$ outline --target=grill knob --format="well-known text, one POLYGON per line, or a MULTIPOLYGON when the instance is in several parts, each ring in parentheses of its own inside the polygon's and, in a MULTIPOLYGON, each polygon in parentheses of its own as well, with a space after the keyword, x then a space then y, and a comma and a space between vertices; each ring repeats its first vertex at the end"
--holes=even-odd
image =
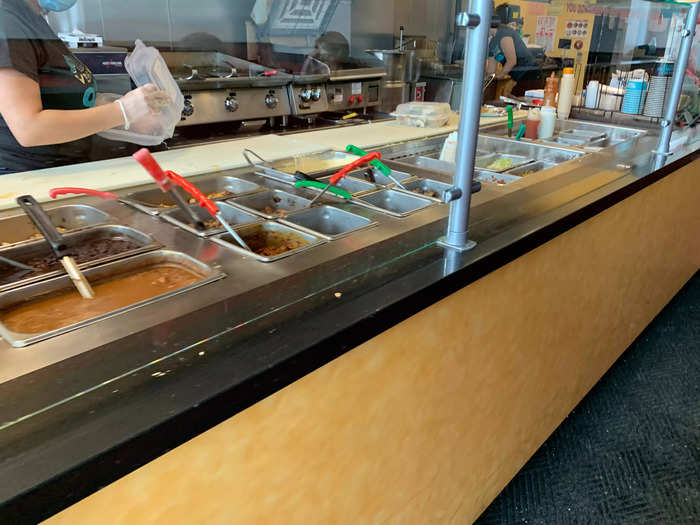
POLYGON ((185 99, 184 103, 184 107, 182 111, 182 116, 185 117, 189 117, 193 115, 194 111, 194 107, 192 104, 191 100, 187 99, 185 99))
POLYGON ((321 97, 321 89, 319 88, 314 88, 311 93, 311 99, 314 101, 319 101, 321 97))
POLYGON ((311 100, 312 96, 312 91, 309 89, 304 89, 299 93, 299 97, 301 101, 307 103, 311 100))
POLYGON ((238 101, 233 97, 230 96, 226 98, 225 103, 225 107, 228 112, 234 112, 238 110, 240 105, 238 101))
POLYGON ((265 104, 268 108, 272 109, 276 107, 278 105, 279 101, 278 97, 272 94, 268 94, 265 98, 265 104))

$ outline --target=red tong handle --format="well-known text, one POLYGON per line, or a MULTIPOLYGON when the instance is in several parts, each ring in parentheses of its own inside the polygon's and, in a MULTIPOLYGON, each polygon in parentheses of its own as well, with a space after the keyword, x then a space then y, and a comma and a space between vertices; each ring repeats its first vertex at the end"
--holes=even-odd
POLYGON ((341 179, 345 177, 347 173, 360 166, 365 163, 369 162, 375 159, 380 159, 382 155, 378 152, 372 152, 363 156, 344 167, 331 177, 329 181, 330 185, 334 185, 341 179))
POLYGON ((219 208, 214 202, 209 199, 197 188, 191 183, 173 171, 169 170, 165 172, 166 176, 176 184, 184 189, 184 190, 191 195, 199 202, 200 206, 206 208, 209 213, 215 218, 219 212, 219 208))
POLYGON ((92 196, 96 196, 102 199, 119 199, 118 195, 110 192, 104 192, 96 190, 84 188, 70 187, 64 187, 60 188, 54 188, 49 190, 49 196, 53 199, 60 195, 69 194, 84 194, 92 196))
POLYGON ((276 70, 271 70, 263 72, 263 76, 270 77, 268 76, 273 76, 278 74, 278 71, 276 70))
POLYGON ((167 192, 171 190, 172 186, 170 180, 147 148, 143 148, 132 155, 135 160, 141 164, 154 179, 163 192, 167 192))

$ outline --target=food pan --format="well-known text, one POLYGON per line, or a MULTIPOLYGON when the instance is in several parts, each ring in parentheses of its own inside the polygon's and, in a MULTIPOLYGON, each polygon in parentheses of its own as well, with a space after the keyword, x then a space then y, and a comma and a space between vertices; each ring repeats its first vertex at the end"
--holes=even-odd
POLYGON ((510 175, 503 173, 497 173, 485 171, 476 171, 476 178, 480 181, 501 186, 503 186, 522 179, 522 177, 518 176, 510 175))
POLYGON ((354 203, 367 206, 376 210, 398 217, 404 217, 423 208, 430 206, 434 201, 430 199, 413 195, 409 193, 395 190, 382 190, 370 194, 359 197, 353 200, 354 203))
MULTIPOLYGON (((198 205, 192 205, 191 207, 196 216, 205 222, 210 222, 215 225, 202 231, 198 230, 189 223, 189 219, 181 209, 174 209, 161 213, 160 217, 166 221, 189 232, 201 237, 205 237, 220 233, 225 230, 218 221, 212 217, 208 211, 198 205)), ((231 205, 226 203, 219 202, 217 205, 225 220, 232 225, 241 225, 261 220, 260 217, 231 205)))
MULTIPOLYGON (((404 183, 405 191, 407 191, 438 202, 444 202, 443 196, 445 191, 453 187, 451 184, 446 183, 430 179, 419 179, 404 183)), ((399 187, 397 190, 402 191, 399 187)))
MULTIPOLYGON (((194 182, 198 189, 213 200, 222 200, 259 191, 263 188, 253 182, 230 176, 220 176, 194 182), (222 196, 221 192, 229 192, 222 196)), ((156 215, 177 205, 168 194, 164 193, 158 188, 153 189, 134 192, 121 199, 125 203, 147 213, 156 215)), ((188 194, 184 197, 194 204, 193 200, 188 194)), ((177 189, 183 194, 182 190, 177 189)))
POLYGON ((237 232, 249 246, 253 245, 252 240, 255 236, 269 232, 297 237, 308 243, 295 249, 274 255, 261 255, 243 248, 235 241, 229 233, 221 234, 212 238, 216 242, 243 255, 250 256, 262 262, 272 262, 309 249, 325 242, 324 240, 319 237, 273 221, 265 221, 267 222, 258 223, 242 226, 235 228, 237 232))
POLYGON ((519 155, 496 153, 476 158, 475 167, 480 169, 484 169, 489 171, 498 173, 506 171, 524 164, 532 162, 534 159, 519 155), (493 167, 493 163, 505 158, 510 161, 511 165, 500 169, 493 167))
POLYGON ((293 184, 295 181, 294 175, 297 170, 310 175, 328 173, 335 171, 352 162, 359 157, 345 152, 328 150, 323 152, 286 158, 271 162, 257 165, 261 170, 261 174, 274 179, 293 184))
POLYGON ((329 240, 335 240, 354 232, 378 224, 372 220, 350 212, 331 206, 326 205, 307 209, 290 215, 280 222, 299 229, 325 238, 329 240))
POLYGON ((76 293, 69 277, 65 275, 0 294, 0 335, 14 347, 23 347, 88 325, 187 291, 224 277, 223 273, 208 266, 183 253, 162 250, 138 255, 121 261, 114 261, 107 264, 85 270, 84 274, 94 287, 98 298, 100 297, 100 284, 152 267, 163 266, 179 267, 195 274, 200 280, 192 284, 143 300, 132 303, 78 322, 48 331, 35 333, 20 333, 10 330, 6 325, 8 314, 17 308, 30 304, 34 301, 68 293, 76 293))
MULTIPOLYGON (((392 179, 385 175, 375 168, 371 167, 373 179, 376 186, 387 187, 393 187, 395 184, 392 179)), ((411 174, 391 169, 391 172, 393 177, 402 183, 407 180, 411 179, 413 177, 411 174)), ((348 175, 354 178, 362 180, 369 180, 369 176, 367 172, 368 168, 357 170, 349 173, 348 175)))
MULTIPOLYGON (((71 252, 81 269, 101 264, 118 259, 156 249, 161 246, 153 238, 144 233, 129 227, 117 225, 105 225, 66 234, 64 238, 69 249, 73 247, 78 253, 71 252), (113 254, 97 252, 93 254, 85 253, 84 249, 92 244, 99 243, 103 246, 113 244, 118 241, 127 241, 135 246, 113 254)), ((6 248, 0 250, 0 255, 16 261, 35 266, 45 260, 44 264, 51 264, 50 268, 29 274, 0 263, 0 292, 9 289, 58 276, 65 273, 63 267, 55 257, 49 245, 43 240, 33 242, 6 248)))
POLYGON ((456 170, 456 164, 449 162, 425 156, 414 156, 405 158, 395 161, 396 162, 413 166, 431 171, 442 173, 449 175, 453 175, 456 170))
POLYGON ((531 175, 537 172, 545 170, 556 166, 556 163, 544 161, 538 161, 529 163, 516 168, 511 169, 506 171, 505 174, 512 175, 521 176, 519 177, 531 175))
POLYGON ((273 219, 304 208, 310 204, 311 200, 280 190, 272 190, 230 200, 228 202, 246 211, 269 219, 273 219))
MULTIPOLYGON (((344 190, 351 194, 352 196, 356 196, 368 193, 377 189, 375 185, 365 180, 362 180, 351 177, 345 177, 337 182, 335 186, 344 190)), ((318 180, 326 185, 329 181, 330 177, 325 177, 318 180)))
MULTIPOLYGON (((91 206, 83 205, 66 205, 46 210, 53 223, 60 228, 62 232, 75 230, 110 222, 111 218, 108 214, 91 206)), ((30 219, 25 214, 0 219, 0 247, 18 243, 33 241, 43 238, 30 219)))

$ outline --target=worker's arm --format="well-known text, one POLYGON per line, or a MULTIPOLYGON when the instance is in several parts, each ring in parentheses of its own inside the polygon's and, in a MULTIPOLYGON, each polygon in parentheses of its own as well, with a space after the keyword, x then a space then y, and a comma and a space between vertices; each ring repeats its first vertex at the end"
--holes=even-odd
POLYGON ((94 108, 79 110, 43 110, 39 85, 36 81, 11 68, 0 68, 0 111, 10 130, 18 142, 25 147, 64 143, 79 139, 124 124, 123 116, 119 104, 113 103, 94 108))
POLYGON ((500 47, 505 57, 505 63, 502 69, 496 78, 502 78, 509 74, 512 69, 517 65, 517 55, 512 37, 503 37, 500 42, 500 47))
POLYGON ((39 84, 27 76, 11 68, 0 68, 0 113, 17 141, 24 147, 58 144, 76 140, 126 124, 125 115, 130 124, 137 124, 149 115, 157 115, 170 101, 169 96, 151 83, 131 91, 120 98, 121 104, 114 102, 91 108, 76 110, 45 110, 42 103, 39 84))

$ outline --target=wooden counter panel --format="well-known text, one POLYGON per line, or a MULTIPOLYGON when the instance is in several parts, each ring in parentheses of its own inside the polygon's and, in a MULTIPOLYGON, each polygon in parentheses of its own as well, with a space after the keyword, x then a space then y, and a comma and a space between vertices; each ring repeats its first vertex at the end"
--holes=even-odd
POLYGON ((691 164, 380 335, 284 389, 50 519, 48 523, 283 523, 287 524, 372 523, 465 523, 476 518, 601 376, 700 266, 700 188, 696 182, 700 161, 691 164))

